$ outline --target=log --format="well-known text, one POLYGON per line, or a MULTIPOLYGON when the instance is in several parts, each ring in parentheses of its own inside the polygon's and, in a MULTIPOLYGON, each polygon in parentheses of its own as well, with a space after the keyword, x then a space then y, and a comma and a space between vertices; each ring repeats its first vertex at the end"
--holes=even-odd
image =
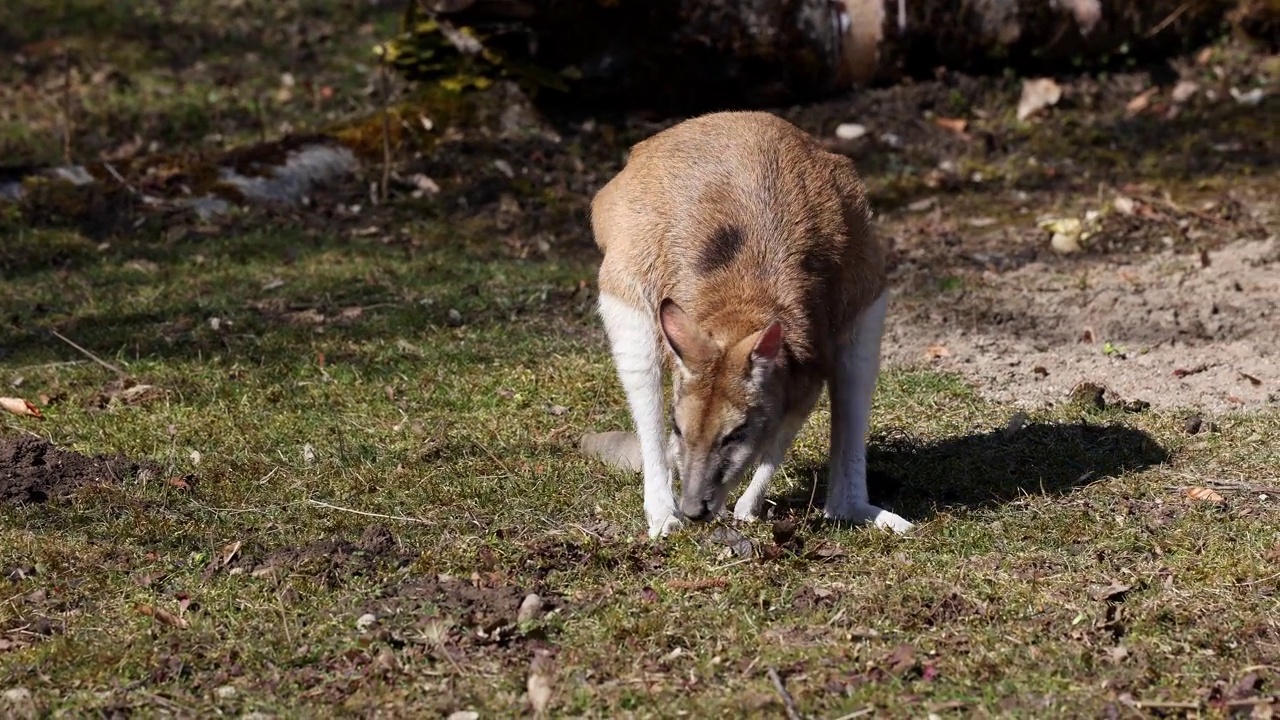
POLYGON ((1186 51, 1225 30, 1228 16, 1239 5, 1273 0, 953 0, 542 0, 416 0, 418 9, 450 28, 466 28, 505 58, 530 61, 566 82, 571 102, 683 113, 730 107, 765 107, 821 98, 859 85, 892 83, 909 76, 924 76, 940 67, 969 72, 985 72, 1013 66, 1023 73, 1091 69, 1125 58, 1148 60, 1186 51))

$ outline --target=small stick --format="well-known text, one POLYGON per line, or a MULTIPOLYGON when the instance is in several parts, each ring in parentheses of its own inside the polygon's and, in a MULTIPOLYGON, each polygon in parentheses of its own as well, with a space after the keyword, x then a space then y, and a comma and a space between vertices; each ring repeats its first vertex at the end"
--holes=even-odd
POLYGON ((64 44, 63 49, 64 82, 63 93, 63 117, 64 123, 63 146, 64 164, 70 165, 72 161, 72 140, 73 132, 72 119, 71 66, 70 51, 64 44))
POLYGON ((74 348, 96 363, 113 372, 119 377, 123 379, 129 375, 117 367, 107 362, 81 346, 54 330, 50 328, 50 332, 56 337, 74 348))
POLYGON ((795 702, 793 698, 785 687, 776 669, 771 666, 767 668, 767 673, 774 686, 776 691, 783 702, 788 720, 802 720, 802 716, 799 712, 795 702))
POLYGON ((835 720, 852 720, 855 718, 859 718, 870 714, 875 711, 875 706, 869 706, 839 717, 835 720))
POLYGON ((352 509, 343 507, 312 499, 308 499, 308 502, 317 506, 358 515, 421 524, 429 524, 429 521, 418 518, 382 514, 352 509))
POLYGON ((382 95, 383 164, 380 190, 381 200, 384 204, 388 199, 391 167, 390 128, 390 119, 388 107, 390 100, 390 83, 388 70, 385 64, 380 67, 380 75, 382 95))

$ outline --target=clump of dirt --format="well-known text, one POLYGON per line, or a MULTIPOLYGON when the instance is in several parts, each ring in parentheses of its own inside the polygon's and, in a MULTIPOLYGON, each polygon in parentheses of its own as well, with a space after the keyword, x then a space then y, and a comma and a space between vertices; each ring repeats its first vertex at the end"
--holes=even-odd
POLYGON ((459 654, 501 661, 522 657, 536 649, 548 647, 545 626, 535 622, 532 626, 522 625, 521 620, 534 621, 563 609, 563 602, 553 594, 545 592, 538 594, 509 582, 500 573, 491 573, 483 577, 477 574, 467 580, 446 575, 414 578, 386 590, 361 609, 362 618, 373 616, 378 637, 394 646, 419 645, 439 661, 456 662, 459 654))
POLYGON ((56 447, 44 439, 31 436, 13 438, 0 438, 0 503, 13 504, 42 503, 54 498, 67 496, 83 485, 98 483, 114 483, 137 476, 145 471, 158 473, 160 468, 152 462, 132 460, 121 455, 99 455, 91 457, 56 447))
POLYGON ((232 547, 213 559, 204 571, 205 578, 209 579, 220 571, 235 574, 247 573, 254 577, 273 576, 286 573, 312 576, 323 584, 332 587, 351 577, 372 575, 389 568, 399 568, 411 564, 419 555, 402 548, 393 534, 384 526, 376 524, 367 527, 356 542, 338 538, 329 538, 298 546, 285 547, 259 554, 241 554, 238 547, 232 547))

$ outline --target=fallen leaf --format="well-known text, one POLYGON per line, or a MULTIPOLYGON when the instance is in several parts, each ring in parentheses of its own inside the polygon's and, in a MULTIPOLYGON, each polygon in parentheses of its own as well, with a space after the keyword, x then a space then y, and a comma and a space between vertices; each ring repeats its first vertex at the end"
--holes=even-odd
POLYGON ((900 644, 887 657, 882 664, 892 675, 903 676, 919 669, 919 664, 916 657, 914 648, 908 644, 900 644))
POLYGON ((1108 586, 1094 590, 1090 593, 1090 597, 1095 600, 1110 602, 1121 602, 1127 593, 1133 589, 1132 585, 1113 580, 1108 586))
POLYGON ((795 536, 797 528, 797 524, 794 520, 788 519, 782 519, 775 522, 772 527, 772 534, 774 542, 779 545, 784 545, 793 540, 795 536))
POLYGON ((0 397, 0 407, 13 414, 21 416, 28 416, 43 419, 43 415, 37 406, 25 399, 20 398, 0 397))
POLYGON ((721 577, 717 578, 704 578, 693 580, 674 579, 667 581, 666 585, 669 589, 687 591, 699 591, 711 589, 720 589, 728 586, 730 581, 726 578, 721 577))
POLYGON ((1050 374, 1047 368, 1042 365, 1037 365, 1032 369, 1032 373, 1042 377, 1046 377, 1050 374))
POLYGON ((951 353, 946 346, 939 344, 928 346, 925 353, 930 359, 937 359, 949 357, 951 353))
POLYGON ((1187 489, 1185 492, 1186 497, 1194 501, 1203 502, 1217 505, 1221 505, 1225 503, 1225 498, 1213 489, 1205 487, 1193 487, 1187 489))
POLYGON ((967 119, 959 118, 937 117, 934 120, 936 125, 943 129, 954 133, 963 135, 967 128, 967 119))
POLYGON ((1055 104, 1062 98, 1062 88, 1052 78, 1035 78, 1023 80, 1021 96, 1017 108, 1017 120, 1025 120, 1040 111, 1055 104))
POLYGON ((640 595, 643 602, 652 604, 659 602, 659 595, 652 587, 646 586, 642 588, 640 595))
POLYGON ((1180 80, 1174 87, 1171 93, 1171 97, 1174 103, 1180 104, 1186 102, 1199 91, 1199 85, 1193 81, 1187 80, 1180 80))
POLYGON ((709 543, 725 546, 734 555, 741 558, 751 557, 756 549, 754 543, 734 528, 727 526, 719 526, 705 537, 709 543))
POLYGON ((175 615, 162 608, 158 608, 143 604, 139 604, 134 607, 139 613, 153 618, 162 623, 174 627, 181 628, 185 628, 189 625, 186 620, 175 615))
POLYGON ((1210 367, 1206 364, 1201 364, 1189 369, 1184 369, 1180 368, 1173 371, 1173 375, 1178 378, 1183 378, 1195 374, 1207 371, 1210 367))
POLYGON ((1184 422, 1184 430, 1186 434, 1193 435, 1199 433, 1203 426, 1203 421, 1201 417, 1197 415, 1193 415, 1186 418, 1184 422))
POLYGON ((1126 104, 1126 114, 1131 117, 1139 114, 1150 106, 1151 99, 1158 91, 1158 87, 1153 87, 1144 91, 1133 98, 1126 104))
POLYGON ((171 477, 166 481, 169 485, 182 490, 190 490, 191 486, 190 481, 194 480, 194 475, 188 473, 187 475, 171 477))
POLYGON ((1273 562, 1280 562, 1280 542, 1277 542, 1276 545, 1264 554, 1264 559, 1273 562))

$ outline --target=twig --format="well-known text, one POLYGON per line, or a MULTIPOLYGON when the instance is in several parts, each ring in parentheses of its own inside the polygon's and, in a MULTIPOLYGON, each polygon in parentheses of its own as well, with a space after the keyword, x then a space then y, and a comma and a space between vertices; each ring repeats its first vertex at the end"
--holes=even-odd
POLYGON ((1147 32, 1145 37, 1149 38, 1159 33, 1184 13, 1191 5, 1190 1, 1184 2, 1164 19, 1147 32))
POLYGON ((70 51, 64 44, 63 49, 64 80, 63 95, 63 116, 64 124, 63 147, 64 163, 69 166, 72 161, 72 154, 71 150, 73 130, 72 124, 71 93, 71 70, 70 51))
POLYGON ((308 502, 317 506, 358 515, 421 524, 430 524, 427 520, 403 516, 388 515, 352 509, 343 507, 312 499, 308 499, 308 502))
POLYGON ((140 197, 141 193, 118 172, 110 162, 104 162, 103 165, 112 176, 124 187, 132 194, 140 197))
POLYGON ((388 106, 390 99, 390 83, 388 69, 384 63, 380 68, 380 73, 382 96, 382 134, 383 164, 380 191, 381 199, 383 203, 387 202, 389 195, 389 187, 391 167, 390 128, 390 118, 388 106))
POLYGON ((835 720, 852 720, 855 718, 859 718, 873 713, 875 710, 875 706, 869 706, 836 718, 835 720))
POLYGON ((767 668, 767 673, 784 705, 785 710, 788 720, 802 720, 802 716, 799 711, 793 698, 785 687, 776 669, 771 666, 767 668))
POLYGON ((56 337, 74 348, 96 363, 113 372, 120 378, 127 378, 129 375, 117 367, 107 362, 81 346, 54 330, 50 328, 50 332, 56 337))
POLYGON ((1136 701, 1132 704, 1137 708, 1148 709, 1199 709, 1203 706, 1198 702, 1160 701, 1136 701))

